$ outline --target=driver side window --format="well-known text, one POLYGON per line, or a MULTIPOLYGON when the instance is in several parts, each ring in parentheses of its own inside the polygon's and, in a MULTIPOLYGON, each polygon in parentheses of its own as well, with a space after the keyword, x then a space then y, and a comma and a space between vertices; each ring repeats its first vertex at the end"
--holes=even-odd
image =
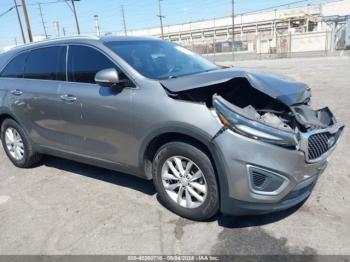
POLYGON ((110 68, 114 68, 118 71, 120 79, 128 79, 111 60, 100 52, 90 47, 84 46, 73 45, 69 47, 68 64, 68 69, 67 67, 68 74, 68 81, 72 82, 87 83, 95 83, 94 79, 97 72, 101 70, 110 68))

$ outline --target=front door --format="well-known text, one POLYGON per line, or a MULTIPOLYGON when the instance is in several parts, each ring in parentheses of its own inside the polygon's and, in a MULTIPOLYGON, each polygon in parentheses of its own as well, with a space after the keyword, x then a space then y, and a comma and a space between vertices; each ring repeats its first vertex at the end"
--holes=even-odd
POLYGON ((109 58, 99 51, 91 47, 75 45, 70 45, 68 53, 68 82, 61 83, 59 90, 59 94, 62 100, 63 120, 63 128, 66 138, 66 149, 79 154, 118 163, 127 163, 127 154, 131 137, 131 127, 132 123, 131 108, 131 104, 134 88, 126 86, 124 89, 118 89, 106 87, 102 87, 96 84, 94 80, 95 75, 98 71, 109 68, 116 68, 122 77, 126 77, 109 58))

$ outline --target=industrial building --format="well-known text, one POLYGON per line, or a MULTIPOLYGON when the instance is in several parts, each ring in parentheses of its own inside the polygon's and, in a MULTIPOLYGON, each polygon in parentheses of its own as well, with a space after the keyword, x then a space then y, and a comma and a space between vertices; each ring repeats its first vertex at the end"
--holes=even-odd
MULTIPOLYGON (((350 0, 334 0, 319 4, 307 5, 301 0, 298 7, 294 4, 239 14, 232 16, 221 17, 208 20, 196 21, 172 25, 164 25, 163 30, 163 39, 175 42, 196 52, 213 58, 235 51, 236 56, 242 55, 249 58, 266 57, 290 57, 297 54, 303 54, 327 55, 336 53, 340 50, 350 49, 350 0), (231 36, 234 28, 234 38, 231 36)), ((134 30, 113 32, 102 32, 106 35, 121 35, 146 36, 161 37, 161 26, 134 30)), ((33 35, 34 41, 40 41, 47 38, 43 35, 33 35)), ((13 48, 13 46, 3 47, 3 51, 13 48)), ((59 28, 56 28, 57 33, 56 37, 59 37, 59 28)), ((349 52, 341 52, 341 54, 349 54, 349 52)))
MULTIPOLYGON (((327 52, 346 49, 350 48, 350 0, 342 0, 338 1, 333 1, 320 4, 297 7, 285 7, 282 9, 275 9, 235 15, 234 20, 234 50, 237 52, 244 52, 260 54, 273 54, 288 55, 289 53, 306 52, 310 51, 327 52)), ((188 47, 199 53, 206 54, 232 51, 232 16, 174 25, 164 26, 163 30, 165 39, 175 42, 188 47)), ((128 31, 128 35, 161 37, 161 27, 148 28, 128 31)), ((124 32, 114 32, 110 34, 124 34, 124 32)))

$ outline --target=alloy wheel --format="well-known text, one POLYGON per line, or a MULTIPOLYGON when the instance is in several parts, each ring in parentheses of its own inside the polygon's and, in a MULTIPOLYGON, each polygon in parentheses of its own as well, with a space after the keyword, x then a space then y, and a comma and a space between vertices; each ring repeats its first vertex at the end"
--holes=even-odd
POLYGON ((206 199, 208 190, 206 181, 202 171, 193 161, 185 157, 179 156, 174 156, 167 159, 163 165, 161 173, 162 181, 165 190, 169 197, 175 202, 179 205, 186 208, 196 208, 202 205, 206 199))
POLYGON ((21 136, 17 130, 11 127, 8 127, 5 131, 5 141, 7 149, 12 158, 13 158, 18 161, 21 161, 24 157, 24 144, 21 136))

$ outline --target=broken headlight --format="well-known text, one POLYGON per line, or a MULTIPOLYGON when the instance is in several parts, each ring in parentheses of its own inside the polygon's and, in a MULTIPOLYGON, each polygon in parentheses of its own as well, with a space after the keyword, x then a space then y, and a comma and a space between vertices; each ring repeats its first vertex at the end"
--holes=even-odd
POLYGON ((269 143, 286 147, 291 147, 295 148, 298 144, 298 141, 296 135, 293 131, 287 131, 276 128, 265 124, 253 119, 250 119, 249 116, 245 116, 243 110, 240 110, 240 108, 234 106, 225 100, 217 97, 213 99, 213 105, 217 113, 220 120, 225 127, 230 129, 239 134, 258 140, 269 143))

